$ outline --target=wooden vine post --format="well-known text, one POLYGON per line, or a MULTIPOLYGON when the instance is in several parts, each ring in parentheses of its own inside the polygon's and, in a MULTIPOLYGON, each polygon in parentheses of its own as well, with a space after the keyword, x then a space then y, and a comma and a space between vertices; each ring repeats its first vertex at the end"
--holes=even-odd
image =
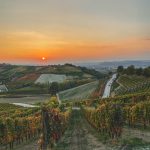
POLYGON ((49 134, 48 136, 49 132, 48 132, 50 128, 49 125, 49 115, 47 110, 44 106, 42 109, 42 136, 43 142, 41 144, 41 149, 43 150, 47 150, 49 142, 49 134))

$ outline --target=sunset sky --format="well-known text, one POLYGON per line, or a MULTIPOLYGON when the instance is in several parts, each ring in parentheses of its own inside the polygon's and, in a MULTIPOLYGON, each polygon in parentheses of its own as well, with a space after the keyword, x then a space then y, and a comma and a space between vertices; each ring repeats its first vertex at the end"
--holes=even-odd
POLYGON ((21 63, 38 63, 49 62, 86 61, 91 60, 98 61, 132 59, 150 59, 150 0, 0 0, 0 62, 21 63))

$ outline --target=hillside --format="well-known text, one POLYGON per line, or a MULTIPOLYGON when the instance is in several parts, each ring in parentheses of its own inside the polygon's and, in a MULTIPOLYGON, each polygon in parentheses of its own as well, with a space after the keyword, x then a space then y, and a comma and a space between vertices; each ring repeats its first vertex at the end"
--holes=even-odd
POLYGON ((117 88, 112 89, 114 90, 114 93, 112 94, 119 95, 130 94, 144 92, 150 92, 150 67, 142 68, 136 68, 136 67, 132 65, 124 69, 124 67, 123 66, 119 66, 117 70, 118 72, 118 78, 113 86, 117 88))
MULTIPOLYGON (((75 150, 91 149, 93 148, 99 150, 118 150, 122 149, 127 150, 134 150, 149 149, 150 147, 150 92, 144 92, 134 93, 113 97, 115 98, 107 97, 108 98, 93 97, 93 91, 100 91, 102 85, 105 81, 99 83, 97 81, 87 84, 58 93, 60 99, 62 103, 55 97, 51 97, 50 101, 43 101, 37 105, 41 107, 30 108, 26 108, 9 104, 0 104, 0 130, 1 134, 0 143, 0 148, 4 149, 7 145, 12 149, 20 150, 31 149, 31 150, 38 149, 46 149, 50 147, 51 149, 58 150, 66 149, 70 150, 74 149, 75 150), (10 139, 7 138, 9 135, 10 139)), ((141 77, 120 75, 118 80, 125 81, 125 76, 127 79, 125 83, 132 85, 141 83, 145 77, 141 77), (138 81, 131 81, 135 78, 138 81)), ((110 79, 106 82, 111 86, 110 79)))
MULTIPOLYGON (((38 93, 47 93, 47 86, 45 85, 49 82, 57 82, 57 80, 63 83, 71 84, 75 82, 77 83, 74 86, 74 87, 79 85, 84 84, 103 77, 103 74, 100 73, 92 69, 88 69, 84 67, 76 66, 75 66, 71 64, 58 65, 38 66, 24 66, 18 65, 0 64, 0 84, 5 84, 10 92, 21 93, 33 93, 31 94, 38 93), (39 83, 37 84, 34 83, 39 83)), ((67 88, 69 87, 65 88, 61 89, 62 90, 69 89, 67 88)))
POLYGON ((69 100, 80 100, 89 98, 90 95, 95 91, 98 86, 99 82, 97 81, 89 83, 88 83, 74 88, 63 91, 58 93, 59 97, 59 99, 62 101, 67 100, 71 101, 69 100))
POLYGON ((116 90, 115 88, 115 92, 117 96, 118 95, 128 94, 142 92, 150 92, 150 78, 147 78, 143 76, 129 75, 121 75, 116 82, 118 83, 119 87, 118 86, 116 90))

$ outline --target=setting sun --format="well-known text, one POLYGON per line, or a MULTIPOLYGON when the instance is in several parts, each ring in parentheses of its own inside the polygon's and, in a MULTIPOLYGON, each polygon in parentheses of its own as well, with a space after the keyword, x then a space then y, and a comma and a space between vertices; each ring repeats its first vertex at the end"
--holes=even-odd
POLYGON ((42 57, 43 62, 46 58, 44 57, 42 57))

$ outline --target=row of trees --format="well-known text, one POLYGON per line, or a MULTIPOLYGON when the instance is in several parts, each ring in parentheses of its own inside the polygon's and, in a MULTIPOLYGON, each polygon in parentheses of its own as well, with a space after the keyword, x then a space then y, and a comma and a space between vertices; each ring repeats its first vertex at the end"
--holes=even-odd
POLYGON ((78 67, 85 73, 87 73, 94 76, 98 79, 104 78, 106 76, 104 74, 100 73, 101 72, 94 70, 96 69, 91 69, 84 67, 78 67))
POLYGON ((48 88, 48 92, 52 95, 56 95, 56 93, 59 93, 57 92, 62 91, 72 88, 85 84, 94 81, 92 80, 87 79, 85 80, 74 80, 61 83, 55 82, 53 82, 47 86, 50 86, 48 88))
POLYGON ((59 91, 61 91, 76 87, 82 85, 93 81, 93 79, 80 79, 82 80, 78 79, 74 79, 74 80, 67 81, 62 83, 59 83, 59 91))
POLYGON ((142 75, 146 77, 150 77, 150 67, 144 68, 134 68, 136 67, 132 65, 130 66, 126 68, 125 68, 122 66, 118 66, 117 72, 120 74, 135 75, 141 76, 142 75))

